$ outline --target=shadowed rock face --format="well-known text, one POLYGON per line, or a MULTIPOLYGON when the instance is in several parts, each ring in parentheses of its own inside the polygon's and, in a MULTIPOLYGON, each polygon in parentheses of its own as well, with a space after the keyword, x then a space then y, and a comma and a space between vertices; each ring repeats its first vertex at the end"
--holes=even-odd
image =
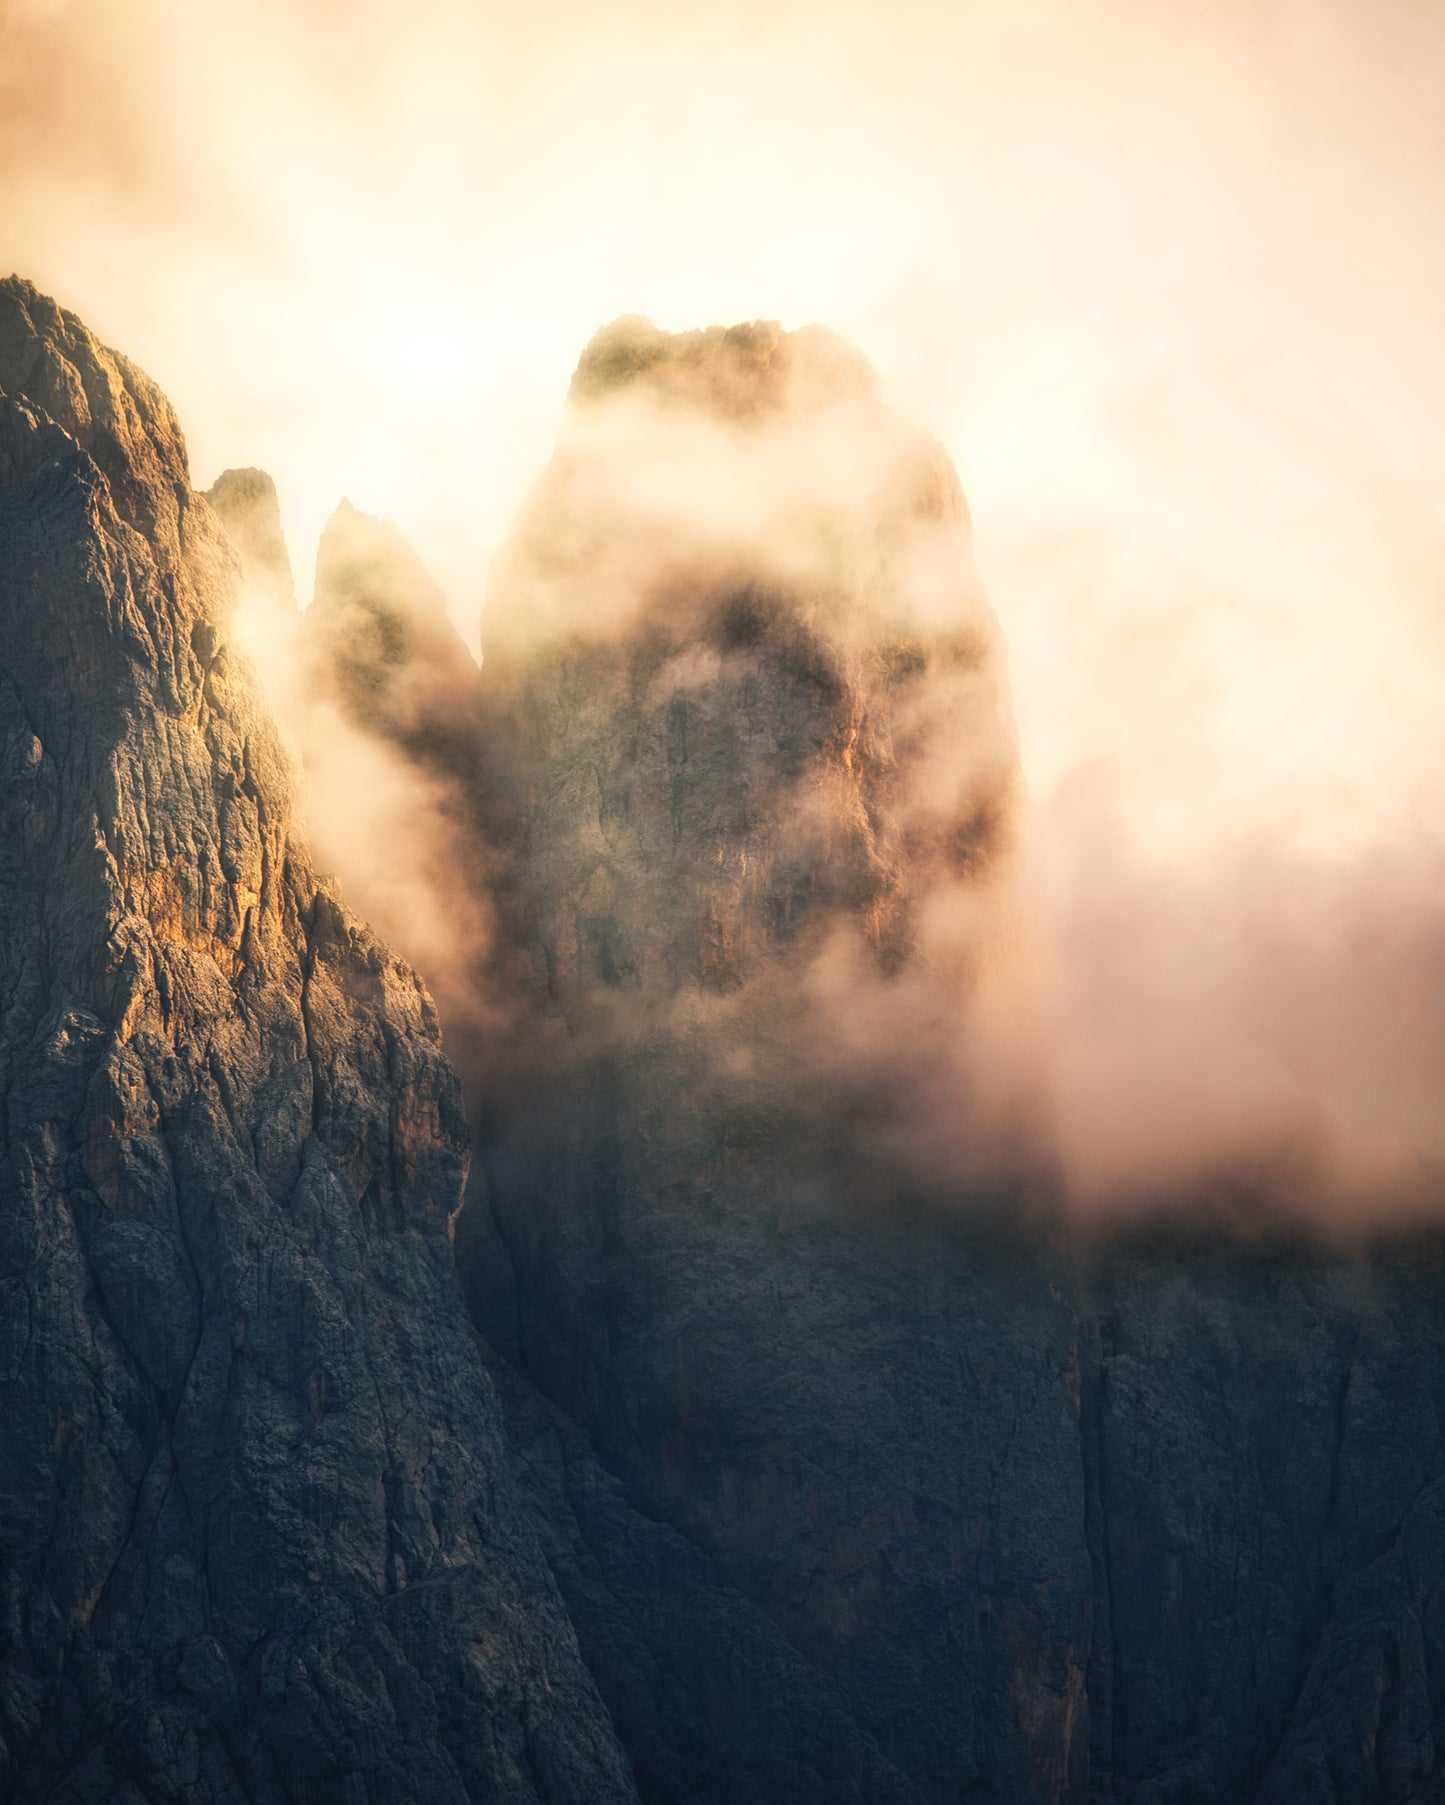
POLYGON ((1441 1610, 1445 1492, 1445 1267, 1438 1235, 1351 1260, 1288 1239, 1270 1246, 1175 1229, 1134 1237, 1100 1257, 1092 1303, 1098 1341, 1086 1399, 1086 1442, 1099 1587, 1090 1675, 1094 1793, 1107 1800, 1439 1800, 1445 1791, 1437 1750, 1445 1716, 1445 1619, 1441 1610))
POLYGON ((854 1722, 923 1797, 1064 1797, 1086 1773, 1085 1677, 1091 1600, 1079 1424, 1080 1348, 1074 1282, 1063 1254, 1001 1224, 1039 1209, 1027 1180, 974 1181, 974 1210, 934 1208, 944 1176, 898 1146, 921 1065, 950 1057, 936 1019, 958 1021, 1001 940, 1017 771, 996 626, 972 574, 966 509, 944 454, 885 411, 865 364, 829 335, 760 327, 671 338, 622 321, 583 355, 561 445, 500 557, 488 599, 481 685, 492 742, 493 873, 528 1003, 524 1036, 541 1092, 485 1149, 490 1210, 514 1283, 463 1261, 486 1330, 589 1435, 635 1499, 701 1549, 840 1693, 854 1722), (942 935, 939 915, 977 925, 942 935))
POLYGON ((326 525, 318 552, 315 597, 306 619, 305 655, 317 680, 355 728, 402 747, 418 767, 434 769, 471 793, 480 783, 480 728, 476 665, 447 616, 445 600, 397 528, 366 516, 343 501, 326 525))
POLYGON ((460 1099, 422 983, 319 886, 293 828, 288 773, 246 670, 225 643, 238 560, 212 509, 189 489, 184 446, 169 408, 149 381, 25 283, 0 284, 0 1160, 0 1796, 17 1800, 629 1799, 633 1784, 507 1473, 497 1405, 457 1300, 449 1233, 468 1159, 460 1099))
POLYGON ((901 1062, 911 1079, 940 1051, 919 998, 931 982, 955 1011, 988 948, 930 941, 927 902, 985 896, 1007 865, 1014 765, 999 719, 999 641, 968 577, 963 503, 939 454, 882 417, 867 370, 828 337, 757 328, 671 337, 625 320, 584 354, 562 443, 497 566, 480 685, 491 764, 470 805, 502 931, 490 977, 521 1005, 515 1052, 540 1087, 530 1115, 487 1062, 467 1075, 475 1094, 503 1103, 458 1240, 468 1297, 498 1348, 515 1461, 581 1641, 649 1799, 1092 1799, 1112 1804, 1439 1800, 1445 1658, 1439 1513, 1445 1492, 1445 1273, 1436 1239, 1345 1257, 1291 1239, 1166 1223, 1073 1253, 1046 1222, 1012 1240, 981 1223, 989 1198, 944 1184, 875 1130, 901 1102, 878 1065, 901 1062), (887 1051, 858 1059, 846 1008, 823 1019, 850 1052, 831 1058, 808 983, 841 941, 859 1013, 887 1051), (963 675, 938 737, 987 754, 934 768, 960 786, 910 782, 938 741, 906 702, 910 682, 934 698, 937 676, 963 675), (739 456, 804 511, 803 543, 761 531, 739 456), (785 466, 821 451, 808 417, 867 446, 832 472, 851 500, 785 466), (919 1027, 922 1058, 887 1037, 891 985, 919 1027), (922 552, 901 549, 898 496, 915 496, 922 552), (906 580, 931 582, 929 619, 907 623, 906 580))

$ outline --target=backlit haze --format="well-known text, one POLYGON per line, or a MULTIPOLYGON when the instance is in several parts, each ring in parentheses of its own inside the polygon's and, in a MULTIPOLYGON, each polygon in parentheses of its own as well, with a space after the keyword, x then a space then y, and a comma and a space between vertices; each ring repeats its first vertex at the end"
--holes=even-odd
POLYGON ((932 4, 445 4, 0 0, 0 264, 28 276, 153 374, 179 411, 200 488, 227 466, 258 464, 274 476, 302 592, 322 525, 340 497, 397 523, 423 556, 475 649, 489 560, 550 450, 572 367, 594 329, 619 313, 645 313, 666 330, 760 318, 827 323, 869 355, 896 406, 943 439, 974 512, 977 563, 1005 633, 1028 791, 1062 1145, 1076 1195, 1089 1199, 1177 1184, 1218 1161, 1264 1159, 1314 1137, 1335 1202, 1442 1191, 1445 1063, 1445 332, 1445 9, 1402 1, 932 4))

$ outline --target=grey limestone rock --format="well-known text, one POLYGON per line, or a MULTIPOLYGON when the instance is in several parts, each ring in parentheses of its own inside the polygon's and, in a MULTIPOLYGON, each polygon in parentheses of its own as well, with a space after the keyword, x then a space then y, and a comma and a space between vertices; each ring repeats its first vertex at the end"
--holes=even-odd
POLYGON ((920 1798, 1064 1798, 1085 1785, 1091 1583, 1080 1433, 1081 1325, 1072 1270, 1059 1238, 1033 1233, 1050 1200, 1033 1171, 978 1177, 960 1207, 950 1166, 912 1158, 895 1136, 946 1050, 930 1024, 959 1018, 1008 925, 1003 902, 1018 777, 997 626, 972 574, 967 513, 945 455, 886 411, 863 361, 829 335, 756 327, 670 338, 627 320, 599 335, 579 366, 568 427, 495 570, 484 629, 491 824, 502 920, 513 932, 539 1093, 484 1148, 489 1210, 514 1275, 511 1293, 470 1291, 488 1332, 587 1434, 634 1500, 692 1543, 773 1622, 920 1798), (941 909, 980 925, 941 949, 929 935, 941 909))
POLYGON ((253 468, 226 469, 204 496, 224 525, 241 558, 243 574, 273 605, 294 608, 296 599, 289 553, 281 523, 279 501, 273 480, 266 472, 253 468))
POLYGON ((478 780, 477 666, 447 616, 445 600, 397 528, 363 514, 343 500, 328 522, 319 545, 315 597, 307 616, 307 655, 316 674, 356 726, 402 746, 416 761, 450 771, 472 788, 478 780))
POLYGON ((183 439, 155 385, 26 283, 0 283, 0 1180, 0 1795, 9 1800, 629 1799, 633 1782, 509 1476, 497 1404, 458 1300, 450 1235, 468 1160, 463 1108, 426 989, 317 882, 293 825, 287 764, 227 633, 238 559, 211 506, 190 490, 183 439))

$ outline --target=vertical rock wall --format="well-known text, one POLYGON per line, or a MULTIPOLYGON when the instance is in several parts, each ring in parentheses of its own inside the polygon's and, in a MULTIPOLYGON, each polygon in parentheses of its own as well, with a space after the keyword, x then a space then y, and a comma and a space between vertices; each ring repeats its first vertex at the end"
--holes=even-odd
POLYGON ((0 1414, 0 1795, 15 1800, 628 1799, 631 1778, 509 1482, 497 1408, 458 1301, 449 1237, 468 1161, 461 1101, 424 986, 316 881, 293 824, 289 773, 246 670, 226 644, 237 558, 209 506, 191 491, 181 433, 155 385, 31 288, 0 284, 0 1414))

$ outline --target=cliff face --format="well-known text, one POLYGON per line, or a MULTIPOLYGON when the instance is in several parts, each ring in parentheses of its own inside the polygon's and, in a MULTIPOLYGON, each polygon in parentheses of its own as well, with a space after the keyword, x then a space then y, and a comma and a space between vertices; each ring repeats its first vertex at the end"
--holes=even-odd
POLYGON ((281 523, 278 497, 273 480, 264 471, 249 469, 227 469, 204 496, 220 519, 241 558, 243 579, 254 585, 273 606, 294 609, 296 600, 289 554, 281 523))
MULTIPOLYGON (((827 334, 756 327, 672 337, 624 320, 583 355, 560 447, 497 566, 480 673, 447 624, 440 597, 396 533, 343 507, 324 539, 297 691, 398 779, 438 907, 457 916, 429 993, 315 875, 296 826, 285 760, 227 633, 241 574, 289 610, 289 565, 268 480, 241 471, 196 496, 171 410, 146 378, 23 282, 0 286, 0 1799, 86 1801, 348 1799, 973 1802, 1396 1805, 1445 1797, 1445 1261, 1437 1235, 1349 1257, 1280 1236, 1213 1233, 1186 1218, 1079 1249, 1065 1233, 980 1012, 1011 970, 1010 866, 1017 777, 998 630, 970 572, 967 511, 946 458, 887 414, 866 364, 827 334), (469 1113, 481 1134, 461 1217, 469 1113)), ((384 844, 342 871, 352 900, 399 850, 384 844)), ((422 960, 435 948, 402 910, 393 930, 422 960)))
POLYGON ((247 672, 225 643, 238 561, 210 506, 192 491, 175 417, 152 383, 25 283, 0 284, 0 1091, 5 1107, 0 1180, 0 1360, 5 1428, 0 1548, 0 1794, 10 1799, 630 1798, 632 1782, 507 1475, 498 1410, 456 1295, 449 1228, 460 1199, 468 1152, 459 1095, 423 984, 319 886, 293 827, 288 773, 247 672))
POLYGON ((1096 1784, 1100 1797, 1352 1801, 1437 1800, 1445 1791, 1437 1750, 1445 1714, 1445 1628, 1439 1593, 1445 1550, 1439 1532, 1445 1477, 1445 1266, 1438 1234, 1350 1259, 1287 1241, 1267 1247, 1176 1230, 1107 1250, 1092 1303, 1098 1338, 1085 1425, 1099 1585, 1090 1686, 1096 1784))
POLYGON ((622 321, 584 355, 561 445, 496 568, 478 690, 486 764, 475 781, 451 768, 445 810, 468 817, 475 851, 455 882, 484 882, 497 916, 487 980, 511 1000, 511 1058, 468 1070, 488 1131, 457 1247, 470 1303, 497 1348, 518 1474, 543 1523, 547 1554, 647 1798, 1174 1801, 1438 1799, 1444 1693, 1438 1519, 1445 1462, 1445 1270, 1434 1238, 1354 1256, 1177 1223, 1070 1250, 1034 1180, 969 1166, 968 1080, 938 1022, 958 1020, 1007 947, 1006 887, 1014 774, 997 634, 968 573, 966 512, 939 454, 883 416, 865 369, 831 340, 761 329, 671 337, 622 321), (965 1100, 939 1139, 939 1095, 965 1100))
POLYGON ((1016 770, 997 628, 971 572, 966 509, 944 454, 889 416, 858 358, 827 336, 763 327, 670 338, 622 321, 584 355, 562 444, 499 560, 487 608, 482 688, 492 740, 494 880, 528 1000, 523 1039, 540 1091, 484 1150, 490 1211, 514 1284, 471 1287, 489 1334, 580 1425, 643 1507, 699 1546, 838 1691, 856 1725, 925 1797, 1061 1797, 1084 1783, 1091 1590, 1078 1414, 1081 1356, 1074 1281, 1060 1249, 1022 1226, 1048 1209, 1026 1177, 997 1178, 981 1155, 963 1208, 942 1201, 972 1156, 968 1076, 948 1035, 1008 942, 1007 881, 1016 770), (932 1070, 958 1086, 947 1121, 923 1121, 932 1070))

